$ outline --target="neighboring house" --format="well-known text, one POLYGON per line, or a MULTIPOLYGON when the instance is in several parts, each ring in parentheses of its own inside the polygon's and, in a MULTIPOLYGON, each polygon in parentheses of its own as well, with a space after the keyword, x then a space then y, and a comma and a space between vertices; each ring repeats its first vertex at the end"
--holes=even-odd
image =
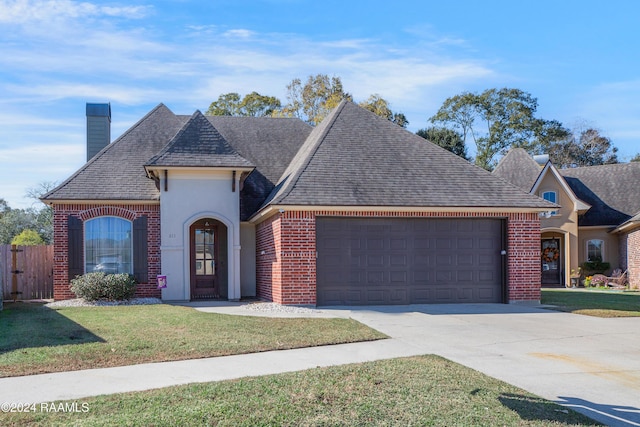
POLYGON ((524 149, 518 148, 510 151, 501 161, 493 173, 529 192, 561 206, 559 209, 550 212, 541 219, 541 272, 543 285, 564 285, 569 282, 571 270, 575 270, 586 261, 603 261, 611 264, 607 274, 617 268, 628 271, 630 283, 636 287, 640 286, 640 184, 640 163, 636 162, 564 169, 558 169, 544 156, 534 158, 528 155, 524 149))
POLYGON ((483 302, 538 303, 540 298, 539 240, 540 226, 539 214, 559 207, 508 183, 412 133, 345 100, 316 129, 295 118, 207 117, 197 111, 191 116, 176 115, 161 103, 111 144, 107 144, 70 178, 42 198, 54 209, 55 241, 54 298, 72 298, 68 283, 74 276, 106 267, 134 274, 139 281, 138 296, 155 296, 167 301, 255 297, 283 304, 321 305, 483 302), (166 275, 167 288, 156 288, 156 276, 166 275))

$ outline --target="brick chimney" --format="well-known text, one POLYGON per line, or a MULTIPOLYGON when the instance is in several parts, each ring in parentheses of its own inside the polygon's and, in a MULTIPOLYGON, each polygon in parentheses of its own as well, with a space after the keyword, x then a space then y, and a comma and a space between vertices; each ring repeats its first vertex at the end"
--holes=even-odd
POLYGON ((110 135, 111 113, 110 103, 86 103, 87 132, 87 162, 110 143, 110 135))

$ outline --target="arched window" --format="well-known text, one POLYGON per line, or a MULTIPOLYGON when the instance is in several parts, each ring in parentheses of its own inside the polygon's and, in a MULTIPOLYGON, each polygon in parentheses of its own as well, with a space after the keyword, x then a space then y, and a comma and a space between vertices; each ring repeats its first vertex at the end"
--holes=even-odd
POLYGON ((118 217, 104 216, 85 221, 85 231, 84 235, 85 241, 85 272, 103 272, 109 274, 126 273, 133 274, 133 255, 132 222, 118 217))

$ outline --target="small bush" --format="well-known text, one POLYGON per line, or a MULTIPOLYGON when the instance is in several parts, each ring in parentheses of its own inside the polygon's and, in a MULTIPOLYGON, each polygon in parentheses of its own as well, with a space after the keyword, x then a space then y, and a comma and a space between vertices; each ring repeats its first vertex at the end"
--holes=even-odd
POLYGON ((136 287, 136 282, 134 276, 127 274, 106 274, 102 272, 93 272, 77 277, 71 281, 71 291, 79 298, 83 298, 88 301, 104 300, 117 301, 131 299, 135 293, 136 287))
POLYGON ((610 262, 604 262, 597 260, 590 261, 582 263, 582 268, 587 272, 594 274, 602 274, 610 268, 610 262))
POLYGON ((591 285, 596 287, 600 287, 605 286, 607 281, 607 277, 603 275, 599 274, 595 274, 597 275, 594 275, 591 281, 591 285))

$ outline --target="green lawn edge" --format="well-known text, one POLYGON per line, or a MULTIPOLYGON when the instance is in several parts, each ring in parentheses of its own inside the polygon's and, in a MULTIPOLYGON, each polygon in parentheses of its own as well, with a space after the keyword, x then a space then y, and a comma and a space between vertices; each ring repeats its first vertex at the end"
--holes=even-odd
POLYGON ((71 413, 37 411, 29 414, 10 414, 4 421, 6 425, 54 426, 59 425, 90 426, 123 425, 132 426, 186 426, 205 425, 228 426, 296 426, 319 425, 346 426, 426 425, 468 426, 579 426, 600 425, 587 417, 498 380, 438 356, 426 355, 331 367, 220 382, 185 385, 147 391, 111 395, 71 401, 80 411, 71 413))
POLYGON ((94 307, 70 307, 52 310, 40 304, 20 303, 8 303, 0 314, 0 377, 14 376, 180 360, 222 356, 383 339, 387 336, 352 319, 326 318, 276 318, 252 316, 239 316, 201 312, 189 307, 165 305, 94 307))

